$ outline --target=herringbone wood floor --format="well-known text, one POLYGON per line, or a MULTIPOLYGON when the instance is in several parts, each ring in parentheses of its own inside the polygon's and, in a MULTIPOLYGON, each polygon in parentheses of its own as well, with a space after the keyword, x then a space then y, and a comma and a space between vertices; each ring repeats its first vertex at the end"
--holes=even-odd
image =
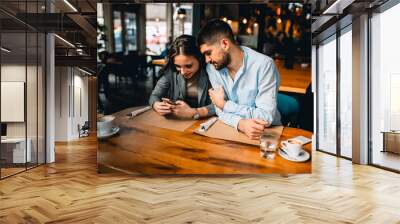
POLYGON ((367 166, 352 165, 351 162, 318 152, 313 152, 313 173, 309 175, 292 175, 288 177, 277 175, 231 176, 135 177, 118 174, 96 174, 96 138, 87 138, 79 142, 57 144, 57 163, 43 166, 4 180, 0 182, 0 223, 172 223, 323 223, 400 223, 400 175, 367 166))

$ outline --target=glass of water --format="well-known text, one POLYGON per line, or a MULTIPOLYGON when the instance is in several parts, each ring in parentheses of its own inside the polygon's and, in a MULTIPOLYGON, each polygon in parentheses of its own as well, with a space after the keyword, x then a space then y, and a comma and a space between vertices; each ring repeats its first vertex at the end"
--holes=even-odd
POLYGON ((260 139, 260 156, 266 159, 267 159, 271 160, 275 158, 276 150, 276 144, 275 140, 271 138, 271 136, 266 135, 262 135, 260 139))

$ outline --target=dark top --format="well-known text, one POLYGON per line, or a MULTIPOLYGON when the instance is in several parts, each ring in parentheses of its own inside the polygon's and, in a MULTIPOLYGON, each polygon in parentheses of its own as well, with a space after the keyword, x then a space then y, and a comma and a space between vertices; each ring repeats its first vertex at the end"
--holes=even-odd
MULTIPOLYGON (((173 101, 182 100, 188 103, 191 107, 195 107, 187 95, 187 90, 186 79, 181 75, 176 72, 169 69, 165 71, 161 78, 158 81, 154 89, 151 94, 149 101, 149 105, 153 106, 154 102, 160 101, 163 97, 171 99, 173 101), (189 99, 190 105, 188 102, 189 99)), ((197 76, 197 107, 202 107, 206 106, 208 110, 208 115, 210 116, 215 114, 215 109, 208 94, 208 91, 211 87, 207 74, 205 69, 201 69, 197 76)))

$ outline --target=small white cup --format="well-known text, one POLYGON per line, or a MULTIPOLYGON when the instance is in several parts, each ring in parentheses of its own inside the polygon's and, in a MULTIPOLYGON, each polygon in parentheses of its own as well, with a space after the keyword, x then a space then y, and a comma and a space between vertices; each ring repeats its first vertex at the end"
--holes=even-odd
POLYGON ((103 135, 111 133, 114 126, 113 122, 115 118, 113 115, 106 115, 108 116, 104 116, 98 119, 97 124, 97 130, 99 134, 99 135, 103 135))
POLYGON ((293 140, 286 140, 288 141, 283 141, 281 142, 281 146, 290 157, 292 157, 297 158, 299 155, 302 149, 302 144, 300 142, 293 140))

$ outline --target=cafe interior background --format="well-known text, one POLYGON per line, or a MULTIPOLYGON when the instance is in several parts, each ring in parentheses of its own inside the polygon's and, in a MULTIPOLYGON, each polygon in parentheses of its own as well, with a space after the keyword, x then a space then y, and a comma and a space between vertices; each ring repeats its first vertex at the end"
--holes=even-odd
MULTIPOLYGON (((227 22, 232 29, 236 39, 240 44, 249 47, 274 59, 281 77, 281 83, 278 98, 278 109, 282 115, 284 125, 313 132, 313 96, 311 90, 311 5, 298 3, 280 4, 276 3, 258 4, 214 4, 168 3, 126 4, 104 3, 97 5, 98 39, 98 110, 99 116, 114 114, 125 109, 148 105, 149 96, 161 75, 159 71, 163 64, 158 62, 166 57, 166 52, 172 40, 183 34, 196 36, 200 29, 207 21, 217 18, 227 22)), ((129 145, 123 140, 122 133, 119 140, 112 140, 112 145, 102 143, 108 140, 100 141, 99 148, 99 154, 105 154, 106 149, 118 150, 118 146, 125 148, 142 147, 138 145, 129 145)), ((107 164, 114 167, 123 165, 98 160, 100 164, 107 164)), ((141 153, 130 155, 140 157, 141 153)), ((148 121, 150 129, 153 121, 148 121)), ((209 154, 211 164, 213 156, 209 154)), ((178 172, 174 169, 171 173, 178 172)))

